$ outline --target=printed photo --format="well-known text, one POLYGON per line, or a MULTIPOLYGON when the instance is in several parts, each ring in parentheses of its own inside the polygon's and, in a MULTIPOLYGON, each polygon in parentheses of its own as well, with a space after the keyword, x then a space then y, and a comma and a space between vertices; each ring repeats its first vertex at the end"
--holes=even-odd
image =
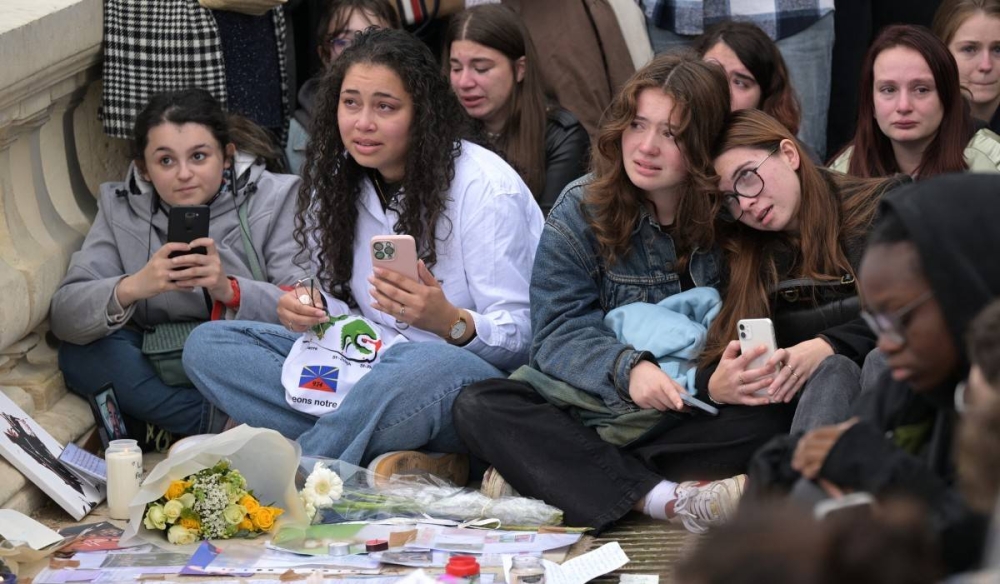
POLYGON ((103 491, 82 482, 58 461, 62 446, 18 406, 4 394, 0 392, 0 453, 16 468, 33 482, 77 520, 89 513, 104 497, 103 491))

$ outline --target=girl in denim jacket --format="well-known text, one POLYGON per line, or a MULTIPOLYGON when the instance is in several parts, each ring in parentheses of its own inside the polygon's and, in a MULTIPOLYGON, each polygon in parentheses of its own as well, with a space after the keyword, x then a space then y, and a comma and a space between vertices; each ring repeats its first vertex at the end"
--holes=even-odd
POLYGON ((491 380, 468 386, 455 402, 455 427, 473 453, 490 462, 520 493, 542 499, 563 509, 566 523, 604 529, 633 509, 682 523, 694 532, 725 519, 734 509, 746 478, 742 474, 752 452, 771 436, 788 430, 787 408, 727 407, 715 417, 688 411, 680 398, 684 390, 660 369, 650 355, 620 341, 603 319, 610 310, 636 302, 654 303, 697 286, 718 286, 721 261, 713 245, 711 200, 706 193, 714 187, 709 150, 729 112, 729 94, 723 69, 688 56, 661 55, 632 77, 607 111, 594 152, 591 175, 569 185, 551 211, 539 244, 530 288, 533 338, 529 373, 515 376, 543 381, 491 380), (565 383, 601 401, 605 409, 623 415, 660 411, 657 425, 626 445, 609 443, 571 411, 549 403, 537 390, 540 383, 565 383), (689 479, 724 479, 709 483, 695 482, 689 479))

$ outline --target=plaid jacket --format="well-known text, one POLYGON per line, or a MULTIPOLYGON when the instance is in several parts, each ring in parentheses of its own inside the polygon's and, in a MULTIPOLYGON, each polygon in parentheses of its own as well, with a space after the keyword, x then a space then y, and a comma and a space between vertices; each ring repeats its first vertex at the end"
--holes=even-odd
MULTIPOLYGON (((104 0, 104 50, 102 103, 99 114, 105 133, 113 137, 130 139, 135 118, 153 94, 163 91, 198 87, 206 89, 225 106, 227 101, 225 69, 222 48, 215 21, 210 10, 201 7, 196 0, 104 0)), ((290 117, 285 58, 285 20, 281 8, 270 10, 274 23, 282 90, 283 120, 290 117)))
POLYGON ((834 9, 834 0, 708 0, 704 1, 686 0, 643 0, 645 14, 657 28, 668 30, 680 35, 699 35, 708 27, 718 22, 729 20, 750 21, 758 25, 774 40, 786 38, 804 30, 834 9))

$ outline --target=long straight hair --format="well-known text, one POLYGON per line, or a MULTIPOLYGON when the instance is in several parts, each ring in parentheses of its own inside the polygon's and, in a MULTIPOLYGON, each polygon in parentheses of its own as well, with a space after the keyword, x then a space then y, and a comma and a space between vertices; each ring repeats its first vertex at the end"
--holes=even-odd
POLYGON ((862 68, 856 133, 849 147, 853 147, 848 173, 860 177, 880 177, 900 172, 890 139, 881 131, 875 120, 874 97, 874 61, 883 51, 897 47, 904 47, 915 51, 923 57, 933 75, 937 93, 943 109, 943 116, 936 135, 926 148, 916 171, 921 179, 944 173, 965 171, 964 148, 975 131, 968 108, 962 97, 956 62, 944 43, 923 27, 907 25, 894 25, 886 28, 879 34, 869 49, 862 68))
MULTIPOLYGON (((709 364, 720 358, 728 342, 736 337, 737 320, 744 318, 771 317, 771 292, 785 274, 780 274, 775 255, 776 250, 793 250, 797 252, 791 264, 795 277, 826 281, 842 280, 846 276, 856 279, 855 271, 847 254, 847 243, 862 243, 876 214, 881 193, 899 179, 863 179, 819 169, 799 148, 799 167, 796 172, 800 185, 798 233, 759 231, 738 223, 718 229, 718 238, 729 268, 729 280, 720 314, 711 325, 702 364, 709 364)), ((715 157, 735 148, 751 148, 765 152, 777 147, 783 140, 788 140, 798 149, 800 144, 784 125, 759 110, 743 110, 734 113, 717 143, 715 157)), ((721 195, 715 193, 715 208, 721 208, 721 195)))
POLYGON ((730 108, 729 90, 723 69, 717 65, 704 62, 692 54, 667 54, 658 56, 631 77, 609 106, 599 129, 590 169, 594 177, 587 190, 586 202, 593 206, 588 220, 595 234, 601 254, 610 265, 629 253, 632 234, 640 218, 643 202, 640 190, 629 179, 624 168, 622 135, 635 119, 639 94, 650 89, 662 91, 674 101, 674 109, 680 114, 680 123, 674 131, 675 139, 688 164, 688 178, 677 209, 675 239, 678 259, 676 269, 682 272, 693 249, 711 247, 714 238, 711 202, 707 194, 715 188, 716 178, 712 165, 711 145, 722 129, 730 108))
POLYGON ((467 40, 498 51, 508 59, 514 79, 512 92, 507 105, 507 117, 494 145, 525 182, 537 198, 543 193, 545 184, 545 138, 547 118, 547 101, 555 101, 547 96, 536 50, 525 25, 518 15, 507 6, 496 4, 478 6, 464 11, 452 18, 445 37, 443 63, 446 74, 449 70, 450 51, 453 41, 467 40), (525 61, 523 80, 516 81, 516 61, 523 57, 525 61))
POLYGON ((777 46, 760 27, 750 22, 736 21, 724 21, 711 26, 694 41, 693 48, 702 57, 720 42, 725 43, 735 54, 739 60, 751 73, 761 89, 761 98, 757 108, 765 112, 783 124, 794 134, 798 134, 801 118, 801 109, 792 84, 785 61, 777 46))

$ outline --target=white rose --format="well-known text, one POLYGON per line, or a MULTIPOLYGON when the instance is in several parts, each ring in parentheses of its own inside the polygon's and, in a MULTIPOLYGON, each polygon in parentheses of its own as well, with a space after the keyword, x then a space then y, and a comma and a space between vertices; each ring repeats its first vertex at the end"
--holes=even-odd
POLYGON ((178 524, 171 526, 167 532, 167 538, 169 542, 173 544, 182 545, 194 543, 197 539, 197 533, 178 524))
POLYGON ((179 499, 175 499, 167 502, 163 507, 163 513, 166 518, 166 522, 170 524, 174 524, 180 516, 184 508, 183 504, 179 499))
POLYGON ((159 505, 151 505, 148 510, 145 517, 143 523, 146 528, 152 530, 163 530, 166 526, 166 518, 163 506, 159 505))

